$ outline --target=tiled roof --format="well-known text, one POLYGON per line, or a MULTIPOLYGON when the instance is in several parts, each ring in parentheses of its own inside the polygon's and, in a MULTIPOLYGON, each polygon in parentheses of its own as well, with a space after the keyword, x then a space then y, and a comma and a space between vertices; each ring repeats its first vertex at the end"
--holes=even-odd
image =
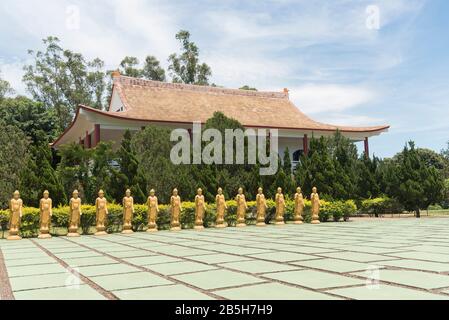
POLYGON ((191 123, 196 121, 204 123, 211 117, 215 111, 222 111, 226 116, 236 119, 246 127, 261 127, 332 131, 339 130, 349 132, 370 132, 386 130, 389 126, 361 127, 337 126, 318 122, 311 119, 303 113, 289 100, 288 92, 263 92, 205 86, 191 85, 170 83, 140 79, 122 76, 114 76, 114 88, 120 96, 125 108, 123 112, 107 112, 111 115, 127 118, 154 121, 191 123))

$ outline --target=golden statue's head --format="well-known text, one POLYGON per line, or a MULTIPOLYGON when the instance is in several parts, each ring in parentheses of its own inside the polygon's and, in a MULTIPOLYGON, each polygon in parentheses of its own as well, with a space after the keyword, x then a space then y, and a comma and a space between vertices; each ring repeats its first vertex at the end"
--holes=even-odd
POLYGON ((219 187, 218 190, 218 194, 220 194, 221 195, 223 191, 221 187, 219 187))
POLYGON ((258 193, 261 194, 263 193, 263 188, 261 187, 258 188, 258 193))
POLYGON ((73 193, 74 194, 72 194, 75 199, 78 198, 79 193, 78 190, 74 190, 73 193))
POLYGON ((312 190, 313 193, 317 193, 317 188, 315 187, 313 187, 312 190))
POLYGON ((173 190, 173 195, 176 196, 178 195, 178 189, 176 188, 174 189, 173 190))
POLYGON ((280 187, 277 188, 277 193, 281 194, 282 192, 282 188, 280 187))
POLYGON ((128 197, 132 196, 131 195, 131 191, 132 190, 128 189, 125 191, 125 195, 128 197))
POLYGON ((296 191, 297 193, 301 193, 302 191, 300 187, 297 187, 296 191))
POLYGON ((198 187, 197 192, 198 195, 202 195, 202 190, 203 189, 199 188, 198 187))
POLYGON ((98 195, 100 198, 104 197, 104 192, 101 188, 98 193, 98 195))
POLYGON ((43 193, 43 196, 46 200, 49 196, 49 191, 47 190, 46 189, 43 193))
POLYGON ((19 199, 20 195, 20 193, 17 189, 16 191, 14 191, 13 195, 14 199, 17 199, 15 200, 19 199))
POLYGON ((243 194, 243 188, 240 187, 238 190, 238 194, 243 194))
POLYGON ((152 189, 150 191, 150 196, 154 196, 155 195, 155 191, 156 190, 152 189))

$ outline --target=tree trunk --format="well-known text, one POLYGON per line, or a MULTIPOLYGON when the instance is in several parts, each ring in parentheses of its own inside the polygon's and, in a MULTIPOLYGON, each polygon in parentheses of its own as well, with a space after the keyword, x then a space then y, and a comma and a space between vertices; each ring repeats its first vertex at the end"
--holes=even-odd
POLYGON ((420 214, 420 210, 418 207, 416 210, 416 218, 420 218, 421 217, 420 214))

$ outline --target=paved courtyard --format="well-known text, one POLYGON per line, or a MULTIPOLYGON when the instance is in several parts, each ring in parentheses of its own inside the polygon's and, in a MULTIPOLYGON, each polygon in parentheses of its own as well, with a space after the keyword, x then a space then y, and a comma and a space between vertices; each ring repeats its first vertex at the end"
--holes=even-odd
POLYGON ((2 299, 251 299, 273 300, 278 299, 449 299, 449 218, 424 219, 367 219, 344 223, 309 224, 277 226, 216 229, 206 229, 202 231, 184 230, 180 232, 161 231, 155 234, 141 232, 130 235, 112 234, 104 237, 84 236, 77 238, 58 237, 47 240, 30 239, 14 242, 0 241, 0 291, 2 299))

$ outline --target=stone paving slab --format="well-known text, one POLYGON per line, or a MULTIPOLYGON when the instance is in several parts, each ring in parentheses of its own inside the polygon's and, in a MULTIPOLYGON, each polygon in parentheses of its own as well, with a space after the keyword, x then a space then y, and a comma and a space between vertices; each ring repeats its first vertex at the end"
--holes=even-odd
POLYGON ((0 261, 7 272, 11 292, 7 295, 19 299, 141 299, 257 299, 261 300, 292 299, 449 299, 449 219, 442 218, 422 219, 368 219, 345 223, 331 223, 257 227, 195 230, 184 230, 180 232, 160 231, 154 234, 139 232, 128 235, 114 234, 101 237, 85 236, 77 238, 55 237, 51 239, 24 239, 20 241, 0 240, 0 261))

